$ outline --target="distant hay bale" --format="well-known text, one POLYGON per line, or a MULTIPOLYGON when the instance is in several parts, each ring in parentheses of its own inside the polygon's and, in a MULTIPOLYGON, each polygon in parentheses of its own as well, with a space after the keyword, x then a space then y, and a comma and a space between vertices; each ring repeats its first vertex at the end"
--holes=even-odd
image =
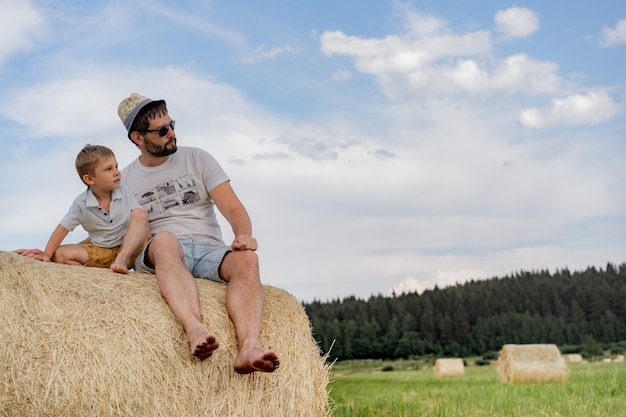
POLYGON ((581 354, 566 354, 562 356, 567 363, 582 363, 583 361, 581 354))
POLYGON ((455 377, 464 376, 464 364, 463 359, 459 358, 440 358, 436 360, 434 370, 436 378, 455 377))
POLYGON ((536 344, 518 345, 508 344, 503 346, 498 359, 496 367, 502 382, 543 382, 564 381, 567 374, 567 366, 557 346, 553 344, 536 344))
POLYGON ((160 294, 153 276, 141 273, 117 274, 109 270, 39 262, 8 252, 0 253, 0 416, 177 416, 330 416, 327 386, 330 369, 312 336, 309 320, 301 304, 285 290, 264 286, 265 302, 260 338, 264 346, 275 350, 281 359, 281 367, 273 373, 237 374, 232 368, 237 349, 234 330, 224 306, 226 286, 205 280, 198 280, 203 320, 220 341, 220 347, 210 358, 202 362, 192 357, 183 329, 160 294))
POLYGON ((613 362, 617 362, 619 363, 624 362, 624 355, 617 355, 616 358, 613 359, 613 362))

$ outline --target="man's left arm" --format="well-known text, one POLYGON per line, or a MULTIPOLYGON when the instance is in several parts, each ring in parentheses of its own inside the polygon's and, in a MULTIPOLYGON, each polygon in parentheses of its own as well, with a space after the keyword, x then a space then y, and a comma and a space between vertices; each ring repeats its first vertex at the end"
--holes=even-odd
POLYGON ((230 224, 235 237, 231 246, 233 250, 257 250, 258 245, 256 240, 252 235, 252 228, 251 221, 246 209, 236 195, 229 182, 227 181, 210 190, 210 195, 219 211, 230 224))

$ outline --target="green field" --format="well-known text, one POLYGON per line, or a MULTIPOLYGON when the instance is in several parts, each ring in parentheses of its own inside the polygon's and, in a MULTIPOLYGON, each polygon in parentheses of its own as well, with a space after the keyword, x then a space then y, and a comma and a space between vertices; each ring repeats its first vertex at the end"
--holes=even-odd
POLYGON ((333 417, 358 416, 412 417, 416 416, 531 417, 551 416, 556 417, 617 417, 626 416, 626 363, 596 363, 570 364, 567 380, 562 383, 535 383, 517 384, 501 383, 494 366, 467 366, 463 377, 437 379, 431 366, 408 361, 398 362, 365 361, 334 364, 333 368, 330 397, 334 406, 333 417))

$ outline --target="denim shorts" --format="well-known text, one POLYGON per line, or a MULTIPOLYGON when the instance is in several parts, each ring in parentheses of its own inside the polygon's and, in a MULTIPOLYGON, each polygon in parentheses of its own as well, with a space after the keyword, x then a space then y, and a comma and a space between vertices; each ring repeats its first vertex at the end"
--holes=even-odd
MULTIPOLYGON (((187 268, 195 278, 203 278, 222 283, 228 283, 219 275, 219 268, 225 256, 233 250, 230 246, 191 240, 179 240, 184 253, 184 263, 187 268)), ((148 272, 154 275, 155 269, 146 265, 146 252, 149 247, 150 243, 147 244, 142 252, 137 258, 134 265, 135 272, 148 272)))

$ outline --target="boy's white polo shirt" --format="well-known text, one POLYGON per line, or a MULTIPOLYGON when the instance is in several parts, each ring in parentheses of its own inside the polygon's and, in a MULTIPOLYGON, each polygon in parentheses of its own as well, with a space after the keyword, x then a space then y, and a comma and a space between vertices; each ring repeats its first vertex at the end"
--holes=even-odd
POLYGON ((108 212, 100 206, 90 187, 76 198, 59 224, 71 232, 79 225, 88 233, 92 243, 97 246, 107 248, 119 246, 127 229, 132 209, 141 207, 129 190, 122 186, 111 192, 112 201, 108 212))

